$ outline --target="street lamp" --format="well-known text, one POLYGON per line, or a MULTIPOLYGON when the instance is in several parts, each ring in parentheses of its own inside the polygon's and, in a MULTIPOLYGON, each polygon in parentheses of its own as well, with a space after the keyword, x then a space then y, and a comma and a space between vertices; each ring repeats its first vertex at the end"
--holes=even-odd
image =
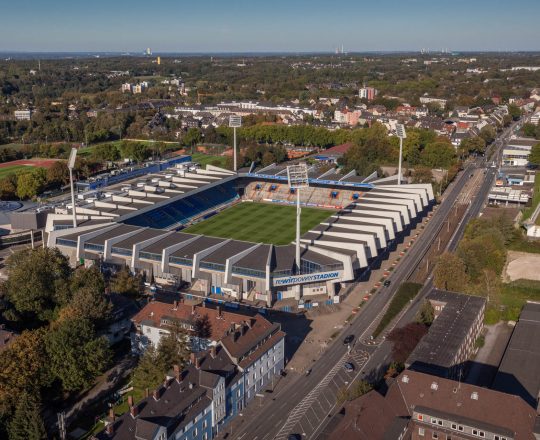
POLYGON ((75 229, 77 226, 76 210, 75 203, 75 197, 73 177, 73 171, 75 164, 77 153, 77 148, 72 148, 69 158, 68 163, 68 167, 70 178, 71 196, 72 204, 73 226, 75 229))
POLYGON ((229 127, 233 128, 233 146, 234 168, 235 173, 237 170, 237 163, 236 132, 236 128, 242 127, 241 126, 242 120, 241 116, 235 115, 231 115, 229 118, 229 127))
POLYGON ((405 126, 402 124, 396 124, 396 133, 400 140, 399 162, 398 165, 398 185, 401 185, 402 175, 402 157, 403 141, 406 137, 406 133, 405 126))
MULTIPOLYGON (((300 189, 309 187, 308 170, 306 162, 293 165, 287 166, 288 184, 290 189, 295 191, 296 195, 297 205, 296 232, 296 258, 295 258, 297 274, 301 273, 300 241, 301 223, 300 189)), ((300 301, 300 285, 297 285, 296 299, 300 301)))

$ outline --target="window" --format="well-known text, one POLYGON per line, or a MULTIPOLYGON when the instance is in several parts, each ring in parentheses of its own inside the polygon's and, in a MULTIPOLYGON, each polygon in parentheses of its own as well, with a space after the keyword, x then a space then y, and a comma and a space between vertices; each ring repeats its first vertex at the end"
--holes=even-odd
POLYGON ((442 420, 438 420, 438 425, 442 426, 443 425, 443 421, 442 420))
POLYGON ((432 434, 432 438, 434 439, 438 439, 438 433, 434 432, 432 434))
POLYGON ((461 433, 464 429, 462 425, 458 425, 458 431, 461 431, 461 433))
POLYGON ((452 429, 456 430, 457 429, 457 425, 454 423, 452 423, 451 426, 452 429))
POLYGON ((424 428, 419 428, 418 432, 419 436, 424 436, 425 434, 424 428))
POLYGON ((207 422, 208 421, 204 420, 202 425, 203 429, 206 429, 207 427, 207 422))
POLYGON ((473 429, 472 432, 473 435, 478 436, 478 431, 475 429, 473 429))
POLYGON ((423 419, 423 415, 422 414, 418 414, 417 417, 418 420, 422 421, 423 419))
POLYGON ((431 423, 433 424, 437 424, 437 419, 433 418, 431 418, 431 423))

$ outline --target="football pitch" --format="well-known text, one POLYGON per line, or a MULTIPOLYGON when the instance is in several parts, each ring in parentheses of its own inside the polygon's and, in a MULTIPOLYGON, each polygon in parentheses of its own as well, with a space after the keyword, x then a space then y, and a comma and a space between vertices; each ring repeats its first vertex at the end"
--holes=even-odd
MULTIPOLYGON (((210 218, 187 228, 183 232, 226 238, 279 245, 288 244, 295 240, 296 230, 296 207, 270 204, 245 202, 229 208, 210 218)), ((302 207, 301 232, 303 234, 332 215, 333 211, 302 207)))

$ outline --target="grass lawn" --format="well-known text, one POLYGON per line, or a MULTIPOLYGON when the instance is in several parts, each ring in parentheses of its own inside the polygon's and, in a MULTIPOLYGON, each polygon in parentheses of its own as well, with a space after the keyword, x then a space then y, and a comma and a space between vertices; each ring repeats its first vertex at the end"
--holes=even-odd
POLYGON ((19 171, 24 169, 27 170, 31 170, 33 167, 21 165, 12 165, 14 166, 5 167, 1 167, 0 170, 0 179, 5 177, 11 174, 14 174, 19 171))
MULTIPOLYGON (((540 202, 540 173, 536 173, 535 178, 535 182, 533 195, 531 207, 525 208, 523 211, 523 221, 528 220, 533 213, 536 207, 540 202)), ((540 224, 540 216, 536 219, 536 224, 540 224)))
MULTIPOLYGON (((207 154, 195 152, 191 155, 194 162, 198 162, 202 168, 205 168, 207 164, 211 164, 220 167, 225 168, 227 158, 224 156, 207 155, 207 154)), ((185 153, 188 154, 190 153, 185 153)))
MULTIPOLYGON (((182 231, 185 232, 226 238, 279 245, 291 243, 295 239, 296 229, 296 207, 269 204, 245 202, 225 210, 209 219, 196 224, 182 231)), ((332 211, 312 208, 302 208, 302 215, 301 232, 304 233, 332 215, 332 211)))

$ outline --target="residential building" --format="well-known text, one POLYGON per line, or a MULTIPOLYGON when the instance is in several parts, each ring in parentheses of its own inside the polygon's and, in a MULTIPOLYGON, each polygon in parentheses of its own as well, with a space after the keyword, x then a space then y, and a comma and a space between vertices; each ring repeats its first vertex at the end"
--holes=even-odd
POLYGON ((261 389, 267 387, 273 378, 280 373, 284 365, 284 334, 280 329, 279 324, 271 324, 267 321, 248 319, 244 324, 231 326, 228 333, 220 342, 203 352, 191 354, 190 363, 182 369, 175 365, 162 384, 151 393, 147 391, 146 398, 136 404, 132 399, 127 400, 131 410, 116 420, 113 412, 107 420, 105 429, 93 438, 100 440, 110 439, 125 440, 209 440, 216 437, 230 419, 235 417, 261 389))
POLYGON ((446 99, 431 97, 425 95, 421 97, 420 98, 420 102, 423 104, 428 104, 432 103, 438 105, 439 107, 444 109, 446 106, 447 101, 446 99))
POLYGON ((492 388, 503 392, 519 396, 532 407, 540 413, 540 302, 527 302, 522 310, 497 372, 492 388))
POLYGON ((15 119, 20 121, 25 120, 31 120, 32 112, 31 110, 27 109, 23 110, 16 110, 14 113, 14 115, 15 119))
POLYGON ((154 301, 149 303, 132 318, 133 328, 131 335, 132 353, 142 353, 149 344, 157 346, 163 336, 169 334, 171 326, 175 324, 183 328, 190 336, 192 350, 196 352, 205 350, 211 345, 222 339, 229 331, 232 325, 240 325, 248 319, 265 320, 261 315, 257 315, 253 318, 235 311, 223 310, 221 306, 213 306, 205 303, 189 305, 181 301, 175 301, 171 304, 166 302, 154 301), (202 327, 203 333, 197 331, 198 326, 202 327))
POLYGON ((337 164, 338 161, 354 144, 350 142, 344 144, 338 145, 327 149, 321 152, 315 156, 315 159, 319 161, 333 164, 337 164))
POLYGON ((378 90, 372 87, 364 87, 359 90, 359 97, 362 99, 366 99, 369 101, 373 101, 378 93, 378 90))
POLYGON ((123 83, 121 86, 121 91, 122 93, 127 92, 132 92, 132 84, 130 83, 123 83))
POLYGON ((400 376, 393 381, 384 397, 376 391, 372 391, 353 401, 346 403, 335 430, 329 435, 328 440, 372 440, 379 439, 444 440, 453 439, 532 440, 540 438, 540 419, 535 410, 529 406, 519 397, 452 380, 445 379, 414 371, 405 370, 400 376))
POLYGON ((447 378, 462 379, 465 375, 466 365, 475 348, 475 343, 483 327, 483 321, 486 302, 484 298, 434 289, 428 295, 426 300, 430 302, 435 312, 435 318, 427 333, 421 340, 406 361, 406 367, 415 370, 447 378))

